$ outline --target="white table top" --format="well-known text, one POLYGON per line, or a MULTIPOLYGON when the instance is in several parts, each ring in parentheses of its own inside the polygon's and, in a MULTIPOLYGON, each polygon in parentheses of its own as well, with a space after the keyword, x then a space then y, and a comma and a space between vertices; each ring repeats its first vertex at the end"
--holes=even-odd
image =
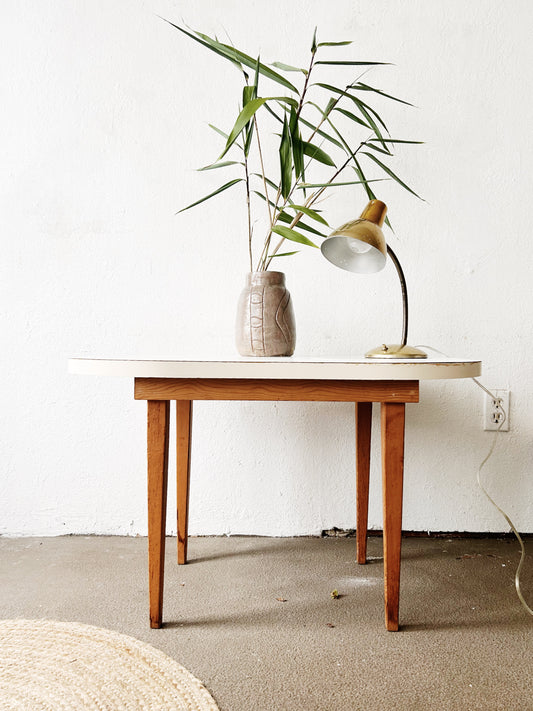
POLYGON ((74 374, 120 376, 139 378, 216 378, 265 379, 368 380, 412 380, 451 379, 473 377, 481 375, 481 361, 472 360, 440 359, 414 360, 399 359, 393 360, 347 359, 293 358, 244 358, 236 357, 228 359, 184 360, 134 360, 77 358, 68 360, 69 372, 74 374))

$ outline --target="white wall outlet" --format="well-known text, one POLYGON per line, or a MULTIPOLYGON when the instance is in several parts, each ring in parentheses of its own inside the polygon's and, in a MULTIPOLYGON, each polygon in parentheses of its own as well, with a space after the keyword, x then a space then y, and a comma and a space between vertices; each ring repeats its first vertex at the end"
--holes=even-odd
POLYGON ((510 420, 509 410, 510 394, 508 389, 490 389, 494 396, 494 398, 487 394, 485 396, 484 430, 489 431, 509 431, 509 418, 510 420))

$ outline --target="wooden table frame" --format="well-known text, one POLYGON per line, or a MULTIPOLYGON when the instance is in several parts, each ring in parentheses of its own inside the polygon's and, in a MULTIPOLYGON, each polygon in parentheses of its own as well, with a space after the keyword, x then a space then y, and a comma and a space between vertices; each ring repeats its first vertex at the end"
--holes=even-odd
POLYGON ((135 399, 147 401, 148 509, 150 624, 152 628, 161 628, 162 620, 168 466, 170 401, 176 401, 178 564, 185 564, 187 560, 192 404, 196 400, 326 401, 355 403, 356 465, 356 559, 363 565, 366 561, 372 403, 381 403, 381 441, 382 455, 385 622, 388 631, 397 631, 399 624, 399 596, 404 453, 405 404, 419 402, 419 384, 417 380, 325 380, 190 378, 141 378, 135 378, 135 399))
POLYGON ((78 358, 69 359, 69 372, 81 375, 134 377, 136 400, 147 400, 149 597, 150 603, 150 624, 154 629, 162 626, 166 510, 167 498, 170 402, 176 401, 178 564, 186 564, 187 554, 192 408, 194 400, 322 401, 353 402, 355 406, 356 464, 356 560, 363 565, 366 561, 372 403, 381 404, 381 446, 382 452, 385 621, 387 630, 398 630, 405 421, 405 404, 419 402, 419 381, 475 377, 481 374, 481 361, 451 359, 387 360, 300 357, 296 358, 232 358, 226 359, 143 360, 78 358))

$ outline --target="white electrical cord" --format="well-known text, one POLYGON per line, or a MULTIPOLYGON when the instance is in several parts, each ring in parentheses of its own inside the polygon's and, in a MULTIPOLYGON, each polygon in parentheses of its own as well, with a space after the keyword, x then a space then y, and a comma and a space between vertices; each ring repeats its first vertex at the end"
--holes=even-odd
MULTIPOLYGON (((518 598, 525 609, 529 614, 533 616, 533 610, 526 602, 521 591, 520 582, 520 575, 525 559, 526 553, 523 540, 510 518, 496 503, 491 497, 483 485, 481 479, 481 472, 483 468, 492 455, 497 442, 497 436, 504 424, 507 418, 507 413, 500 403, 500 408, 503 413, 503 418, 494 434, 493 441, 488 453, 479 466, 477 474, 477 484, 489 501, 498 511, 504 518, 519 542, 521 549, 521 557, 515 575, 515 586, 518 598)), ((498 400, 497 396, 492 393, 481 383, 475 378, 470 378, 494 400, 498 400)), ((423 348, 431 350, 447 358, 450 358, 446 354, 432 347, 425 345, 420 345, 416 348, 423 348)))

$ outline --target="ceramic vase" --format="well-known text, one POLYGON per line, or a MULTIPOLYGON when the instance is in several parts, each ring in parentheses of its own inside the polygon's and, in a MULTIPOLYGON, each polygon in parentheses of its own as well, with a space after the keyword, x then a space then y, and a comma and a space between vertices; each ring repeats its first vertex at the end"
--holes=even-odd
POLYGON ((291 296, 285 285, 285 275, 281 272, 269 271, 247 273, 245 286, 241 293, 238 304, 236 323, 236 343, 238 352, 244 356, 270 357, 275 356, 289 356, 293 354, 295 346, 295 324, 291 296))

